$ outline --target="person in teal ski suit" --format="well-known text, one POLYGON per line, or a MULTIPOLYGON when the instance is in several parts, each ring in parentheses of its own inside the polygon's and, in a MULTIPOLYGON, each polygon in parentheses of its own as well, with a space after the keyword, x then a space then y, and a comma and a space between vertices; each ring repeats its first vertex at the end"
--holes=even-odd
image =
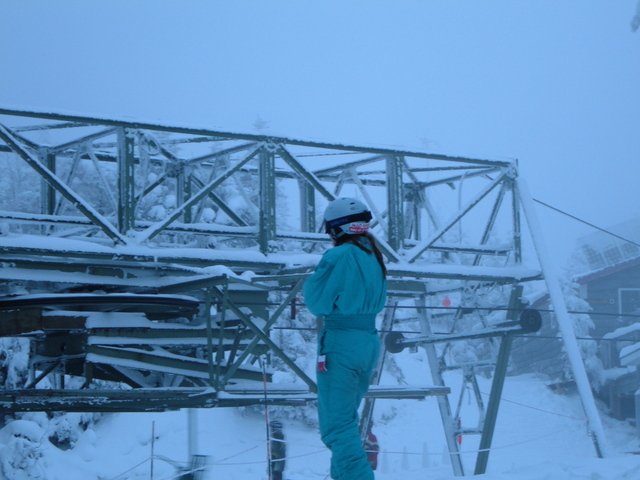
POLYGON ((318 317, 325 317, 318 341, 318 369, 317 373, 319 425, 322 441, 331 451, 331 478, 338 480, 370 480, 375 478, 358 430, 358 407, 369 386, 373 369, 380 353, 380 343, 375 324, 376 314, 383 309, 386 299, 386 269, 374 239, 368 232, 371 213, 363 203, 355 199, 343 197, 332 202, 325 211, 325 225, 335 247, 326 251, 313 273, 306 281, 304 287, 304 299, 309 310, 318 317))

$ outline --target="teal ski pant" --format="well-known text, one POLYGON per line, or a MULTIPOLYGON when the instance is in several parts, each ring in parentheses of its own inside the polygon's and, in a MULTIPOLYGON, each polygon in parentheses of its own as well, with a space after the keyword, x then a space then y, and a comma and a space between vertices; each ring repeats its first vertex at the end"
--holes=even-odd
POLYGON ((380 344, 377 330, 343 329, 324 329, 321 334, 318 349, 319 354, 326 356, 326 372, 317 371, 319 424, 322 441, 332 451, 331 466, 331 477, 336 480, 374 480, 374 473, 368 461, 359 432, 358 408, 364 395, 368 390, 372 373, 380 352, 380 344))

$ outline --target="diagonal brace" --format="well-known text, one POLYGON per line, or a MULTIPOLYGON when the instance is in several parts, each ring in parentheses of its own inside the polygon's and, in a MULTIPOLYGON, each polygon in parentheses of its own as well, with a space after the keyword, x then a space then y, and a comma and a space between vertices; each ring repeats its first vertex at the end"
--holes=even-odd
MULTIPOLYGON (((225 300, 224 295, 217 287, 212 287, 211 291, 219 300, 224 301, 230 310, 254 333, 258 339, 262 341, 288 366, 309 386, 310 391, 315 393, 317 389, 315 382, 311 379, 271 340, 269 336, 248 317, 243 313, 237 305, 228 299, 225 300)), ((302 282, 299 282, 300 287, 302 282)), ((272 317, 272 320, 277 317, 272 317)))
MULTIPOLYGON (((265 329, 270 328, 276 321, 285 309, 295 297, 302 287, 307 277, 305 276, 295 285, 281 304, 272 315, 270 319, 266 322, 265 329)), ((260 341, 259 337, 255 337, 247 346, 232 365, 229 366, 222 383, 225 385, 234 373, 251 353, 260 341)))
POLYGON ((498 185, 502 182, 506 175, 505 171, 499 177, 488 185, 458 211, 451 218, 430 237, 407 252, 408 262, 412 263, 419 258, 422 253, 430 247, 450 229, 475 206, 498 185))
POLYGON ((169 225, 181 216, 183 212, 190 208, 209 194, 209 192, 225 181, 252 159, 261 149, 262 144, 252 150, 247 156, 232 168, 210 182, 197 193, 175 210, 166 219, 159 223, 148 228, 139 234, 137 238, 139 242, 143 242, 149 240, 159 234, 169 225))
POLYGON ((127 245, 128 242, 125 236, 119 233, 116 228, 111 225, 105 217, 104 217, 66 185, 52 172, 43 165, 18 143, 13 135, 4 125, 0 125, 0 137, 30 166, 39 173, 41 177, 61 194, 65 198, 115 242, 127 245))
POLYGON ((326 189, 321 183, 317 176, 303 167, 299 162, 284 146, 280 145, 278 151, 278 153, 283 160, 292 167, 294 171, 303 177, 322 195, 329 201, 333 201, 336 197, 326 189))

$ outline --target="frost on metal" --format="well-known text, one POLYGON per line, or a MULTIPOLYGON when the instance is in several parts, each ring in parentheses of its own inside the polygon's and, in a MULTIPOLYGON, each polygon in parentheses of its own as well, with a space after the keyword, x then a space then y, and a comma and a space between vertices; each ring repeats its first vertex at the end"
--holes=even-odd
MULTIPOLYGON (((403 329, 404 337, 390 335, 385 351, 425 350, 432 384, 404 390, 382 385, 373 389, 365 403, 361 428, 366 433, 377 396, 436 395, 455 474, 463 474, 456 438, 462 433, 481 435, 476 474, 485 470, 514 332, 531 331, 531 312, 522 315, 527 301, 547 274, 533 247, 537 227, 522 221, 522 200, 517 187, 518 170, 515 162, 445 155, 421 151, 330 143, 191 127, 0 108, 0 165, 8 173, 0 179, 0 294, 21 293, 22 306, 0 309, 0 334, 26 334, 34 348, 22 386, 16 386, 13 404, 0 399, 3 410, 60 409, 61 403, 45 398, 44 389, 56 389, 67 408, 120 410, 182 408, 187 401, 200 406, 248 405, 265 401, 259 390, 265 373, 269 381, 297 385, 271 401, 289 405, 307 401, 316 392, 313 371, 316 320, 306 311, 300 287, 330 244, 322 226, 322 211, 338 195, 360 198, 373 211, 372 231, 389 265, 389 304, 378 320, 383 344, 389 331, 403 329), (476 375, 493 372, 494 384, 486 406, 478 394, 478 422, 464 425, 449 396, 443 372, 464 366, 464 387, 477 390, 476 375), (107 395, 112 401, 96 404, 90 389, 125 388, 107 395), (270 359, 268 372, 255 367, 263 357, 270 359), (140 295, 138 304, 118 294, 140 295), (241 382, 243 394, 227 394, 241 382), (89 304, 80 294, 96 295, 89 304), (27 294, 45 294, 39 302, 27 294)), ((376 370, 373 383, 379 384, 386 357, 385 353, 376 370)))

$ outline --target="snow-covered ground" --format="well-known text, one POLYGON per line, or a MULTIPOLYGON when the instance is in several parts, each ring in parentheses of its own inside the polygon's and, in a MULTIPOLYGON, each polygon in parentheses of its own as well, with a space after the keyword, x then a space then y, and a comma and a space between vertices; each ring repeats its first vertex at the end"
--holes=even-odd
MULTIPOLYGON (((585 479, 590 480, 640 479, 640 455, 632 454, 640 449, 633 425, 602 416, 612 456, 605 459, 597 459, 577 393, 552 393, 536 375, 507 377, 487 472, 482 478, 489 480, 585 479)), ((22 467, 13 468, 13 479, 83 480, 176 479, 176 463, 186 465, 188 445, 187 411, 159 413, 106 415, 94 426, 82 433, 74 448, 64 451, 49 443, 42 428, 46 423, 46 414, 32 414, 0 431, 0 461, 5 465, 22 454, 22 467), (24 455, 31 446, 32 456, 24 455), (39 471, 40 477, 27 476, 39 471), (156 441, 151 441, 153 428, 156 441)), ((380 480, 447 480, 455 478, 445 452, 445 444, 435 398, 423 400, 379 400, 376 407, 374 431, 378 438, 381 450, 376 478, 380 480)), ((198 453, 210 456, 209 479, 240 480, 266 479, 266 424, 262 407, 239 409, 210 409, 198 411, 198 453)), ((271 416, 283 420, 288 456, 285 478, 292 480, 323 480, 328 477, 329 453, 322 445, 316 428, 300 420, 292 420, 283 409, 271 409, 271 416)), ((408 383, 423 382, 427 368, 422 354, 403 353, 396 357, 408 383)), ((463 460, 467 475, 472 474, 479 438, 467 435, 462 441, 463 460)), ((476 404, 466 393, 463 399, 463 424, 473 427, 476 404)), ((455 406, 462 381, 453 372, 447 381, 454 391, 452 400, 455 406)), ((480 389, 486 397, 490 387, 490 379, 480 379, 480 389)), ((392 382, 390 374, 382 383, 392 382)))

